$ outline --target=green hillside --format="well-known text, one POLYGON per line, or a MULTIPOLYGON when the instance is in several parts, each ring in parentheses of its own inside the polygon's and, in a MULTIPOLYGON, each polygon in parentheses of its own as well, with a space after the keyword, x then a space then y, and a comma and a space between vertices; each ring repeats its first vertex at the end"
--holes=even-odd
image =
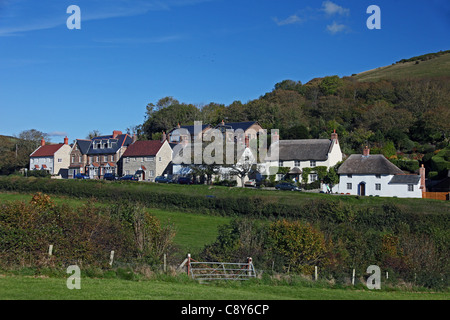
POLYGON ((395 80, 400 79, 432 78, 446 76, 450 76, 450 50, 446 51, 443 51, 401 60, 389 66, 380 67, 375 69, 363 72, 362 72, 351 77, 360 81, 375 81, 383 79, 395 80))

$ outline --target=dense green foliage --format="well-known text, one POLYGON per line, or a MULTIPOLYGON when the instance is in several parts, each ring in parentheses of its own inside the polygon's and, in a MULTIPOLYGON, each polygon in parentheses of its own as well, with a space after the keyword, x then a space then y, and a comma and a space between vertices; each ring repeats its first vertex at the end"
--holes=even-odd
POLYGON ((159 261, 170 246, 174 231, 168 226, 163 226, 140 205, 118 202, 107 208, 96 206, 91 202, 78 208, 74 208, 67 205, 56 205, 49 196, 39 192, 34 195, 29 203, 21 201, 9 202, 0 206, 0 260, 3 267, 19 265, 23 266, 42 267, 66 266, 73 264, 77 264, 81 266, 93 266, 104 267, 108 265, 110 252, 114 250, 116 258, 123 262, 143 262, 150 265, 159 261), (52 255, 48 255, 49 245, 54 247, 52 255))
MULTIPOLYGON (((141 203, 146 207, 171 208, 198 213, 219 214, 233 217, 237 219, 219 229, 219 236, 214 243, 204 248, 201 258, 226 261, 241 261, 252 255, 258 267, 267 271, 295 271, 310 272, 313 263, 321 268, 321 275, 340 281, 348 281, 349 269, 355 268, 361 275, 369 265, 376 264, 402 280, 434 288, 448 287, 450 235, 450 219, 448 203, 422 199, 393 199, 349 197, 342 196, 298 194, 252 190, 241 190, 237 188, 198 186, 190 186, 122 183, 34 178, 6 177, 0 179, 0 190, 30 192, 43 189, 47 193, 61 194, 89 199, 93 194, 98 200, 116 203, 141 203), (302 243, 301 248, 313 248, 306 258, 299 257, 292 260, 287 251, 294 253, 293 247, 300 247, 295 244, 302 243), (291 238, 294 233, 288 230, 302 230, 303 238, 291 238), (318 241, 307 244, 312 238, 318 241), (283 223, 276 221, 286 219, 283 223), (238 189, 238 193, 231 192, 238 189)), ((119 210, 121 218, 114 221, 130 226, 136 217, 127 212, 136 212, 129 205, 119 210)), ((133 256, 140 257, 139 252, 145 252, 145 247, 134 245, 133 256)), ((139 233, 129 234, 134 242, 140 239, 139 233)), ((98 221, 86 212, 87 220, 98 221)), ((153 255, 147 255, 147 261, 153 261, 153 255)), ((23 245, 34 242, 22 241, 23 245)))

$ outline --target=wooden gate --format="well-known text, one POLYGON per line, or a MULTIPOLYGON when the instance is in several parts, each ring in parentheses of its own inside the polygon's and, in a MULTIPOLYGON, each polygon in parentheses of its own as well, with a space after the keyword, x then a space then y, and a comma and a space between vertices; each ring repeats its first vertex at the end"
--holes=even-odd
POLYGON ((193 260, 188 254, 187 262, 187 272, 189 276, 196 280, 202 281, 221 280, 248 280, 256 277, 256 272, 252 262, 252 258, 248 258, 246 263, 212 262, 201 262, 193 260))

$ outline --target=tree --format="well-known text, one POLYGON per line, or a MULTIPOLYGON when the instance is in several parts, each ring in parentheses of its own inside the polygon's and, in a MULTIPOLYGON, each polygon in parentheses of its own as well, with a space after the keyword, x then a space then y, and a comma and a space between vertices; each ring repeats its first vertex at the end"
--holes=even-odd
POLYGON ((288 264, 288 270, 292 270, 307 273, 312 273, 313 267, 319 264, 326 254, 326 248, 325 239, 323 233, 315 229, 308 223, 304 223, 297 220, 295 221, 279 220, 270 225, 269 235, 274 253, 279 254, 285 259, 288 264))
POLYGON ((89 139, 90 140, 96 137, 102 136, 101 135, 101 134, 99 130, 93 130, 91 131, 90 131, 86 137, 86 139, 89 139))

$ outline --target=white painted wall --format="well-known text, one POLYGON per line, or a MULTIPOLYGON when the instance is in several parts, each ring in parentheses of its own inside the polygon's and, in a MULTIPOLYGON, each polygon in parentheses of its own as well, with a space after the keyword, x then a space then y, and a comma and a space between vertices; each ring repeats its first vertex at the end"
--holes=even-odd
POLYGON ((394 175, 382 175, 378 178, 374 175, 353 175, 350 177, 346 175, 340 175, 340 180, 338 188, 333 188, 333 192, 343 193, 341 194, 359 195, 359 184, 365 182, 365 195, 368 196, 393 197, 395 196, 401 198, 422 198, 422 193, 420 189, 420 181, 415 185, 413 187, 414 191, 408 191, 408 184, 389 184, 389 183, 394 175), (376 184, 381 184, 381 190, 376 190, 376 184), (351 189, 348 189, 347 183, 351 183, 351 189))

